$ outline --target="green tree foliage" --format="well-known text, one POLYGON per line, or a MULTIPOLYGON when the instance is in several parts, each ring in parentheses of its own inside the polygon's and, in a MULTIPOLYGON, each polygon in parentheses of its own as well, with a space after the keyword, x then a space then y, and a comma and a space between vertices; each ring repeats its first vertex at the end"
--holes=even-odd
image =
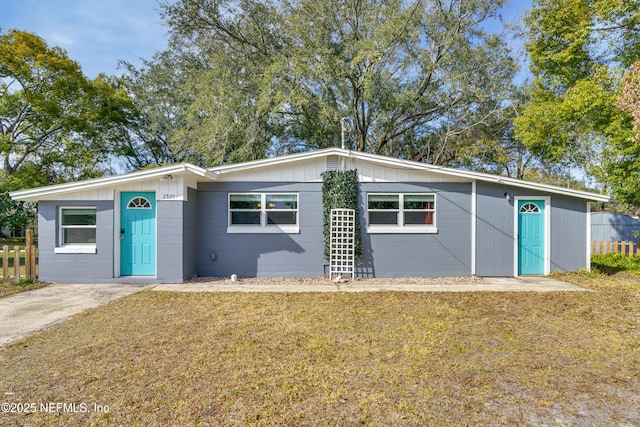
POLYGON ((529 40, 527 45, 534 77, 531 103, 515 121, 516 138, 542 160, 545 166, 579 167, 621 197, 628 197, 630 193, 622 190, 620 157, 628 149, 631 126, 630 116, 617 106, 622 71, 638 58, 640 43, 640 2, 634 0, 623 2, 607 0, 534 0, 525 20, 529 40))
POLYGON ((135 115, 122 139, 119 153, 127 159, 131 167, 137 169, 160 164, 180 163, 186 161, 204 166, 204 159, 194 151, 189 133, 186 114, 193 100, 193 95, 187 88, 188 79, 203 68, 195 56, 177 49, 156 53, 151 60, 143 60, 143 65, 139 70, 129 63, 123 64, 128 73, 125 77, 126 84, 134 104, 135 115))
MULTIPOLYGON (((105 166, 104 162, 117 145, 122 131, 120 126, 131 119, 130 98, 119 80, 102 75, 94 80, 88 80, 82 73, 78 64, 70 59, 60 47, 49 47, 43 39, 34 34, 10 29, 6 34, 0 34, 0 161, 2 165, 0 176, 0 191, 5 192, 29 187, 98 176, 102 174, 105 166)), ((5 193, 0 215, 18 217, 19 205, 10 201, 5 193)))
POLYGON ((200 70, 189 69, 190 78, 183 84, 193 96, 179 134, 194 150, 208 156, 207 163, 236 161, 262 157, 268 152, 277 154, 340 145, 341 136, 340 119, 345 116, 353 118, 354 130, 351 145, 356 150, 445 164, 453 160, 461 146, 471 144, 463 136, 486 125, 490 118, 500 113, 513 92, 511 82, 517 64, 500 38, 486 33, 481 25, 495 16, 503 0, 392 1, 368 0, 225 1, 217 0, 181 0, 163 4, 163 15, 171 29, 171 44, 200 58, 200 70))
POLYGON ((78 64, 67 57, 66 53, 60 48, 47 46, 46 42, 35 34, 15 30, 11 30, 0 36, 0 159, 5 177, 15 174, 25 162, 42 164, 42 172, 51 182, 93 176, 100 173, 99 164, 114 147, 114 122, 127 120, 126 111, 129 101, 126 92, 121 88, 114 87, 115 80, 102 76, 90 82, 83 74, 78 64))

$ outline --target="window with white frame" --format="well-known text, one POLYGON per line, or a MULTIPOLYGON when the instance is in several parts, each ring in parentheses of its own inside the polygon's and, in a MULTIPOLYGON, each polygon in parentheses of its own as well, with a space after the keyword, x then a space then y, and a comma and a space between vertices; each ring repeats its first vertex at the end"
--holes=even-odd
POLYGON ((230 193, 228 205, 229 215, 228 232, 234 233, 287 232, 291 233, 299 232, 298 221, 298 194, 292 193, 230 193))
POLYGON ((403 232, 407 233, 420 232, 436 232, 435 203, 435 194, 428 193, 416 194, 394 193, 368 193, 367 198, 368 232, 403 232))
POLYGON ((95 253, 96 243, 96 207, 75 207, 59 207, 59 244, 55 252, 68 252, 95 253))

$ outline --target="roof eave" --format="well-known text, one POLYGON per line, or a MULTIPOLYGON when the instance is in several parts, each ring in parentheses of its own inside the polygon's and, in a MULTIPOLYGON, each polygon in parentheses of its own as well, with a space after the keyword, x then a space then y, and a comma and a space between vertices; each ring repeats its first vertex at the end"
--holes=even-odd
POLYGON ((16 191, 8 193, 13 200, 30 201, 36 201, 41 200, 43 196, 61 195, 78 191, 88 190, 140 180, 158 178, 168 175, 189 173, 212 181, 216 179, 217 175, 203 168, 189 164, 178 164, 152 169, 132 172, 124 175, 118 175, 77 182, 65 183, 56 185, 16 191))

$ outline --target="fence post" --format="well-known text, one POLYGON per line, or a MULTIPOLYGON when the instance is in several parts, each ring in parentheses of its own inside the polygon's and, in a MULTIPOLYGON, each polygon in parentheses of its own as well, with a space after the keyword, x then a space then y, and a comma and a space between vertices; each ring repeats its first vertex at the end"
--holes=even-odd
POLYGON ((16 282, 20 281, 20 251, 19 246, 14 246, 14 282, 16 282))
POLYGON ((29 261, 31 266, 31 275, 30 279, 35 280, 37 279, 36 258, 36 249, 35 245, 31 245, 31 256, 29 261))
POLYGON ((8 281, 9 271, 9 246, 4 244, 3 249, 3 279, 4 281, 8 281))
POLYGON ((25 275, 26 279, 33 280, 35 275, 34 267, 31 261, 33 256, 32 252, 35 252, 32 241, 33 235, 33 229, 26 229, 25 250, 25 275))
POLYGON ((31 253, 31 247, 29 246, 25 246, 25 278, 29 279, 31 276, 31 267, 30 263, 31 253))
POLYGON ((599 254, 603 254, 604 248, 604 243, 601 239, 599 242, 599 254))

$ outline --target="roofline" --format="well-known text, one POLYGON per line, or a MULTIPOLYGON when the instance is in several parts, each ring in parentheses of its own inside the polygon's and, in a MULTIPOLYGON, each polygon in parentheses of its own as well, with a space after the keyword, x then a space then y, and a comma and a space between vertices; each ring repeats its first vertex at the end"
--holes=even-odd
POLYGON ((314 151, 310 151, 205 169, 188 163, 173 165, 119 175, 17 191, 8 193, 15 200, 36 201, 47 195, 59 195, 81 190, 86 190, 125 183, 138 180, 159 177, 169 174, 189 173, 210 181, 216 180, 219 175, 240 172, 257 168, 281 165, 302 160, 308 160, 332 155, 366 161, 392 167, 399 167, 486 182, 507 185, 550 193, 566 195, 591 201, 606 202, 611 199, 607 195, 521 180, 497 175, 456 169, 424 163, 337 148, 327 148, 314 151))
POLYGON ((299 153, 235 164, 210 168, 208 170, 217 175, 244 171, 261 167, 274 166, 302 160, 307 160, 330 155, 335 155, 347 158, 352 158, 394 167, 400 166, 414 170, 430 172, 474 180, 514 186, 534 190, 566 195, 592 201, 607 202, 611 199, 608 195, 572 189, 548 184, 544 184, 480 172, 461 170, 436 165, 389 157, 373 154, 336 148, 327 148, 314 151, 299 153))
POLYGON ((16 200, 33 201, 37 201, 43 196, 58 195, 81 190, 88 190, 112 185, 116 185, 144 179, 149 179, 172 174, 183 174, 188 173, 211 180, 215 180, 217 176, 206 169, 190 164, 184 164, 172 165, 151 169, 137 171, 121 175, 116 175, 80 181, 47 186, 10 192, 10 197, 16 200))

